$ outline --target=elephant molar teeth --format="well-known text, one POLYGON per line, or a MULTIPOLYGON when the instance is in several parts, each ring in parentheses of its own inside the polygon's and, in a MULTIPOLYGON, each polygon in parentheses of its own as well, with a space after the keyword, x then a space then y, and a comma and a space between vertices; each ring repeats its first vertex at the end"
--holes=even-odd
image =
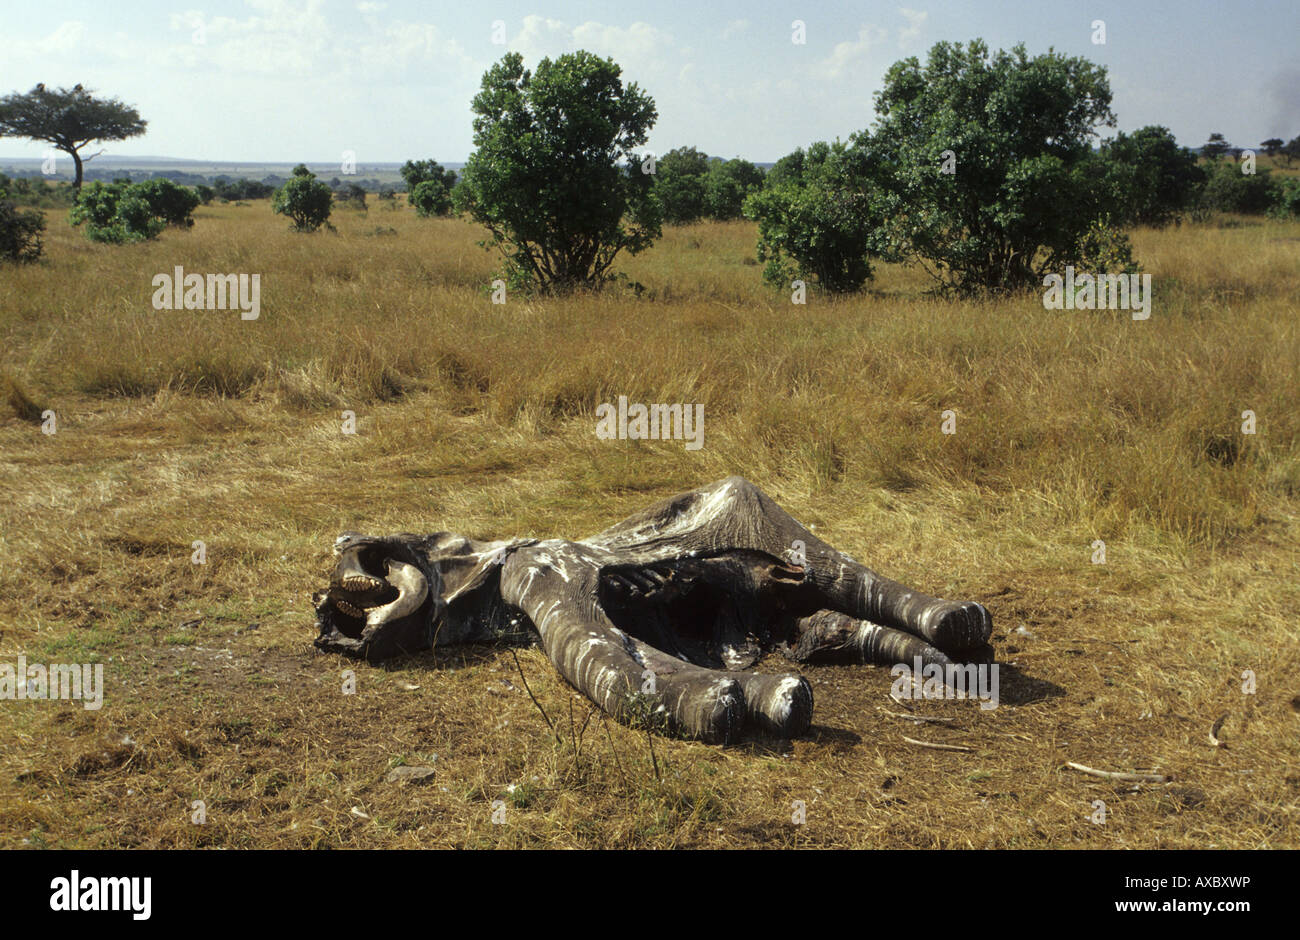
POLYGON ((349 616, 359 619, 364 619, 364 612, 346 601, 337 599, 335 601, 337 606, 341 611, 349 616))
POLYGON ((361 576, 350 576, 343 579, 343 584, 344 588, 350 591, 359 592, 377 589, 382 586, 383 582, 376 578, 365 577, 361 576))

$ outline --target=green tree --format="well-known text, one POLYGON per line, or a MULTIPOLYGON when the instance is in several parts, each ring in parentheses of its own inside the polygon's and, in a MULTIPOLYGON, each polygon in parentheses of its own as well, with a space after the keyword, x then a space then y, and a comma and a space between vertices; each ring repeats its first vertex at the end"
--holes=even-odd
POLYGON ((293 229, 300 232, 313 232, 327 224, 331 210, 332 192, 328 185, 322 182, 302 163, 294 168, 292 177, 283 186, 276 190, 272 198, 272 208, 275 213, 288 215, 293 223, 293 229))
POLYGON ((1095 192, 1108 200, 1113 209, 1115 223, 1162 226, 1176 220, 1194 203, 1200 186, 1204 185, 1205 173, 1198 167, 1196 156, 1190 149, 1179 146, 1169 129, 1158 126, 1147 126, 1127 135, 1122 132, 1100 149, 1098 169, 1104 184, 1095 192))
POLYGON ((1263 214, 1278 203, 1281 195, 1279 186, 1267 168, 1261 168, 1251 174, 1242 173, 1240 165, 1228 160, 1222 160, 1211 166, 1207 181, 1199 195, 1200 208, 1205 211, 1250 214, 1263 214))
POLYGON ((1280 148, 1280 153, 1288 169, 1294 160, 1300 159, 1300 134, 1280 148))
POLYGON ((419 217, 435 217, 449 215, 453 207, 451 192, 442 180, 423 180, 408 195, 408 200, 416 209, 419 217))
POLYGON ((729 220, 741 217, 745 199, 750 195, 761 190, 764 182, 763 171, 749 161, 737 158, 725 162, 717 159, 711 161, 704 182, 704 213, 717 220, 729 220))
POLYGON ((812 279, 825 290, 839 293, 857 291, 872 275, 871 257, 885 255, 885 202, 866 171, 866 155, 837 141, 833 144, 818 142, 805 154, 800 150, 799 172, 783 174, 784 181, 751 194, 744 203, 744 216, 759 222, 758 261, 765 262, 764 279, 774 286, 789 287, 792 278, 812 279))
POLYGON ((1269 208, 1268 213, 1270 217, 1281 219, 1290 219, 1300 217, 1300 178, 1291 177, 1281 180, 1277 190, 1275 203, 1269 208))
POLYGON ((1202 155, 1211 161, 1218 161, 1232 149, 1231 145, 1225 138, 1222 133, 1211 133, 1208 141, 1200 147, 1202 155))
POLYGON ((74 189, 80 190, 83 180, 83 163, 99 154, 83 157, 79 151, 92 142, 122 140, 143 134, 147 125, 135 109, 114 98, 104 99, 96 98, 79 84, 73 88, 47 89, 44 84, 39 84, 26 94, 14 92, 0 100, 0 137, 18 137, 47 142, 72 157, 75 169, 74 189))
POLYGON ((1054 53, 1030 57, 1022 45, 990 55, 986 44, 978 39, 965 45, 941 42, 930 49, 925 67, 912 57, 893 64, 875 101, 878 120, 874 133, 855 135, 854 142, 872 157, 868 165, 891 199, 891 247, 918 258, 943 287, 961 290, 1003 290, 1040 285, 1043 274, 1079 260, 1084 239, 1099 211, 1089 182, 1096 125, 1114 126, 1106 69, 1080 58, 1054 53))
POLYGON ((0 259, 18 262, 34 262, 39 258, 43 248, 42 233, 45 227, 45 219, 40 211, 18 209, 10 199, 7 186, 11 180, 0 174, 0 259))
POLYGON ((81 190, 70 213, 70 221, 75 226, 86 225, 87 236, 94 241, 116 244, 131 243, 155 238, 166 227, 167 222, 156 215, 148 200, 129 181, 119 180, 107 185, 97 180, 81 190))
POLYGON ((798 148, 793 152, 779 159, 767 173, 764 179, 764 186, 773 187, 789 182, 798 182, 802 180, 807 158, 807 154, 803 148, 798 148))
POLYGON ((200 204, 201 198, 196 191, 163 177, 157 177, 130 186, 131 194, 144 199, 149 206, 152 216, 162 221, 166 224, 178 227, 191 227, 193 223, 192 212, 200 204))
POLYGON ((1284 144, 1284 141, 1280 138, 1271 138, 1261 142, 1261 146, 1267 155, 1271 157, 1275 156, 1284 144))
POLYGON ((675 225, 698 221, 705 213, 705 182, 710 166, 709 156, 693 147, 679 147, 670 151, 656 162, 654 176, 654 190, 665 222, 675 225))
POLYGON ((633 149, 643 144, 657 116, 653 100, 634 83, 624 86, 618 64, 583 51, 540 61, 535 73, 525 69, 519 53, 508 53, 482 77, 481 91, 473 99, 475 148, 453 193, 457 207, 488 228, 492 244, 504 252, 511 281, 547 289, 564 289, 603 282, 620 250, 635 255, 660 236, 660 214, 652 193, 652 177, 642 171, 633 149))
POLYGON ((399 170, 407 186, 408 203, 417 209, 417 214, 423 217, 448 215, 452 208, 451 192, 457 181, 457 173, 444 168, 434 160, 414 161, 408 160, 399 170))

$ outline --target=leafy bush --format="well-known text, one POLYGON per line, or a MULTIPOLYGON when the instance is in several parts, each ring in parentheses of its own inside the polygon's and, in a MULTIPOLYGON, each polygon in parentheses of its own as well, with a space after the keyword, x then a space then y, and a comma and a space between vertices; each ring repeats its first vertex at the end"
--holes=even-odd
MULTIPOLYGON (((0 184, 0 259, 18 262, 34 262, 40 257, 43 248, 42 233, 45 227, 44 215, 38 211, 18 209, 8 197, 7 189, 0 184)), ((7 183, 7 178, 0 177, 0 181, 7 183)))
POLYGON ((408 201, 416 208, 418 216, 425 217, 446 216, 452 211, 452 200, 449 188, 440 180, 426 180, 417 184, 414 189, 408 195, 408 201))
POLYGON ((762 189, 764 181, 763 171, 749 161, 737 158, 725 162, 717 159, 711 161, 704 182, 703 205, 704 213, 712 218, 724 221, 741 218, 745 198, 762 189))
POLYGON ((1252 174, 1243 173, 1239 165, 1229 159, 1220 159, 1211 168, 1208 179, 1200 194, 1199 203, 1204 210, 1248 214, 1264 214, 1279 201, 1279 184, 1272 179, 1268 169, 1260 169, 1252 174))
POLYGON ((1080 269, 1092 273, 1138 273, 1139 267, 1132 257, 1131 243, 1127 234, 1113 224, 1108 216, 1092 221, 1079 240, 1078 263, 1080 269))
POLYGON ((201 204, 207 206, 216 195, 213 187, 204 184, 200 184, 195 187, 195 191, 199 198, 201 204))
POLYGON ((1268 211, 1268 215, 1273 218, 1284 219, 1300 217, 1300 178, 1293 178, 1283 180, 1277 190, 1275 202, 1268 211))
POLYGON ((912 57, 892 65, 876 98, 877 128, 853 139, 869 155, 874 177, 887 192, 894 208, 889 214, 892 248, 920 258, 944 288, 1003 291, 1040 285, 1044 273, 1078 261, 1084 234, 1102 211, 1096 197, 1091 140, 1096 125, 1114 126, 1106 69, 1080 58, 1051 53, 1030 58, 1022 46, 990 55, 982 40, 963 45, 941 42, 931 48, 924 68, 912 57))
POLYGON ((141 197, 148 205, 152 216, 162 220, 165 224, 180 227, 189 227, 193 225, 192 211, 201 203, 200 195, 194 190, 177 184, 169 179, 159 177, 132 185, 129 191, 131 195, 141 197))
POLYGON ((544 289, 564 289, 601 284, 610 278, 609 270, 619 251, 635 254, 650 246, 660 234, 659 210, 652 191, 652 177, 641 172, 635 148, 643 144, 657 116, 653 100, 634 83, 624 86, 618 64, 583 51, 541 60, 535 72, 526 71, 519 53, 508 53, 483 76, 481 92, 473 100, 475 148, 453 193, 454 204, 490 230, 491 242, 507 255, 507 280, 544 289))
POLYGON ((654 177, 654 192, 661 208, 663 221, 673 225, 686 224, 699 220, 705 214, 705 181, 710 165, 709 156, 693 147, 681 147, 670 151, 656 162, 654 177))
POLYGON ((274 213, 288 215, 293 223, 293 230, 301 232, 313 232, 328 224, 332 201, 332 193, 328 185, 320 181, 302 163, 294 168, 293 177, 275 192, 271 203, 274 213))
POLYGON ((107 185, 99 180, 82 189, 70 213, 70 221, 75 226, 86 225, 87 235, 93 241, 114 244, 124 244, 155 238, 166 226, 166 222, 155 215, 147 199, 134 190, 136 185, 120 181, 107 185))
POLYGON ((416 161, 408 160, 399 171, 407 185, 408 203, 417 209, 417 214, 422 217, 449 215, 453 207, 451 193, 457 181, 457 173, 444 168, 434 160, 416 161))
POLYGON ((799 172, 784 174, 784 182, 750 195, 744 204, 744 215, 759 223, 758 260, 766 263, 763 278, 775 286, 788 287, 792 277, 814 278, 818 285, 831 292, 857 291, 872 275, 870 256, 884 254, 884 207, 868 179, 859 172, 857 155, 839 141, 832 146, 820 141, 798 157, 799 172))
POLYGON ((1101 178, 1099 192, 1110 202, 1120 223, 1162 226, 1178 220, 1183 212, 1194 204, 1200 186, 1204 185, 1205 173, 1197 166, 1196 155, 1188 148, 1178 146, 1172 133, 1164 127, 1148 126, 1127 135, 1121 132, 1101 148, 1097 169, 1101 178))

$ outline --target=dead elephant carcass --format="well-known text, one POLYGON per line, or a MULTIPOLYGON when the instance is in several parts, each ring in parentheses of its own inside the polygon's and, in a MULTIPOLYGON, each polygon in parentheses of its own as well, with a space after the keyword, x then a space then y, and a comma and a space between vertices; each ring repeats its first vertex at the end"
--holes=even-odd
POLYGON ((334 545, 338 560, 329 589, 315 595, 319 648, 373 661, 438 645, 494 641, 523 627, 535 629, 545 653, 567 681, 616 718, 650 710, 673 732, 713 742, 732 742, 747 730, 790 738, 808 730, 814 705, 811 687, 801 675, 750 672, 763 653, 776 648, 795 662, 914 663, 991 662, 991 618, 981 604, 938 599, 886 579, 824 543, 747 480, 733 477, 665 500, 591 538, 578 541, 529 539, 483 542, 448 533, 376 537, 347 532, 334 545))

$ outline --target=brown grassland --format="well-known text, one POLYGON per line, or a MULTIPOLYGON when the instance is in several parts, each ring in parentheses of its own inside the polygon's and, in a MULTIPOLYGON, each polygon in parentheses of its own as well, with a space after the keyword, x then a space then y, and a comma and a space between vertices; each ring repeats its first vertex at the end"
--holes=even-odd
POLYGON ((1136 322, 1124 311, 1045 311, 1037 294, 983 301, 934 298, 919 268, 883 265, 868 293, 798 306, 761 284, 750 223, 684 226, 620 268, 645 289, 491 304, 485 288, 497 263, 468 221, 417 219, 407 208, 335 212, 336 234, 296 235, 263 203, 200 208, 194 228, 128 247, 95 245, 51 211, 43 262, 0 270, 0 662, 103 662, 107 692, 98 712, 74 702, 0 702, 0 847, 1300 847, 1300 224, 1235 218, 1134 233, 1135 253, 1155 282, 1152 318, 1136 322), (535 647, 518 652, 523 676, 559 732, 552 736, 507 649, 447 649, 374 668, 314 652, 308 594, 324 584, 336 533, 451 530, 478 537, 585 536, 662 497, 735 473, 751 479, 831 543, 906 584, 990 607, 1001 674, 1001 707, 983 712, 972 701, 915 702, 916 713, 953 720, 919 725, 899 717, 887 668, 804 667, 817 696, 813 730, 805 739, 722 748, 659 737, 595 716, 535 647), (594 407, 623 393, 632 401, 705 403, 705 446, 596 439, 594 407), (237 312, 153 311, 150 279, 181 264, 188 272, 260 272, 261 319, 244 323, 237 312), (1066 768, 1070 760, 1105 770, 1169 773, 1166 784, 1111 783, 1066 768), (397 764, 433 765, 433 778, 405 785, 385 778, 397 764), (918 748, 903 737, 970 747, 962 752, 918 748), (342 410, 356 411, 358 434, 341 434, 342 410), (956 435, 939 432, 944 409, 957 412, 956 435), (41 433, 42 410, 57 412, 57 434, 41 433), (191 564, 193 541, 206 542, 207 564, 191 564), (1257 434, 1240 433, 1245 409, 1257 415, 1257 434), (792 824, 793 801, 806 802, 806 825, 792 824), (356 669, 356 694, 341 694, 347 668, 356 669), (1092 563, 1094 539, 1106 541, 1106 564, 1092 563), (206 824, 191 823, 194 800, 206 803, 206 824))

